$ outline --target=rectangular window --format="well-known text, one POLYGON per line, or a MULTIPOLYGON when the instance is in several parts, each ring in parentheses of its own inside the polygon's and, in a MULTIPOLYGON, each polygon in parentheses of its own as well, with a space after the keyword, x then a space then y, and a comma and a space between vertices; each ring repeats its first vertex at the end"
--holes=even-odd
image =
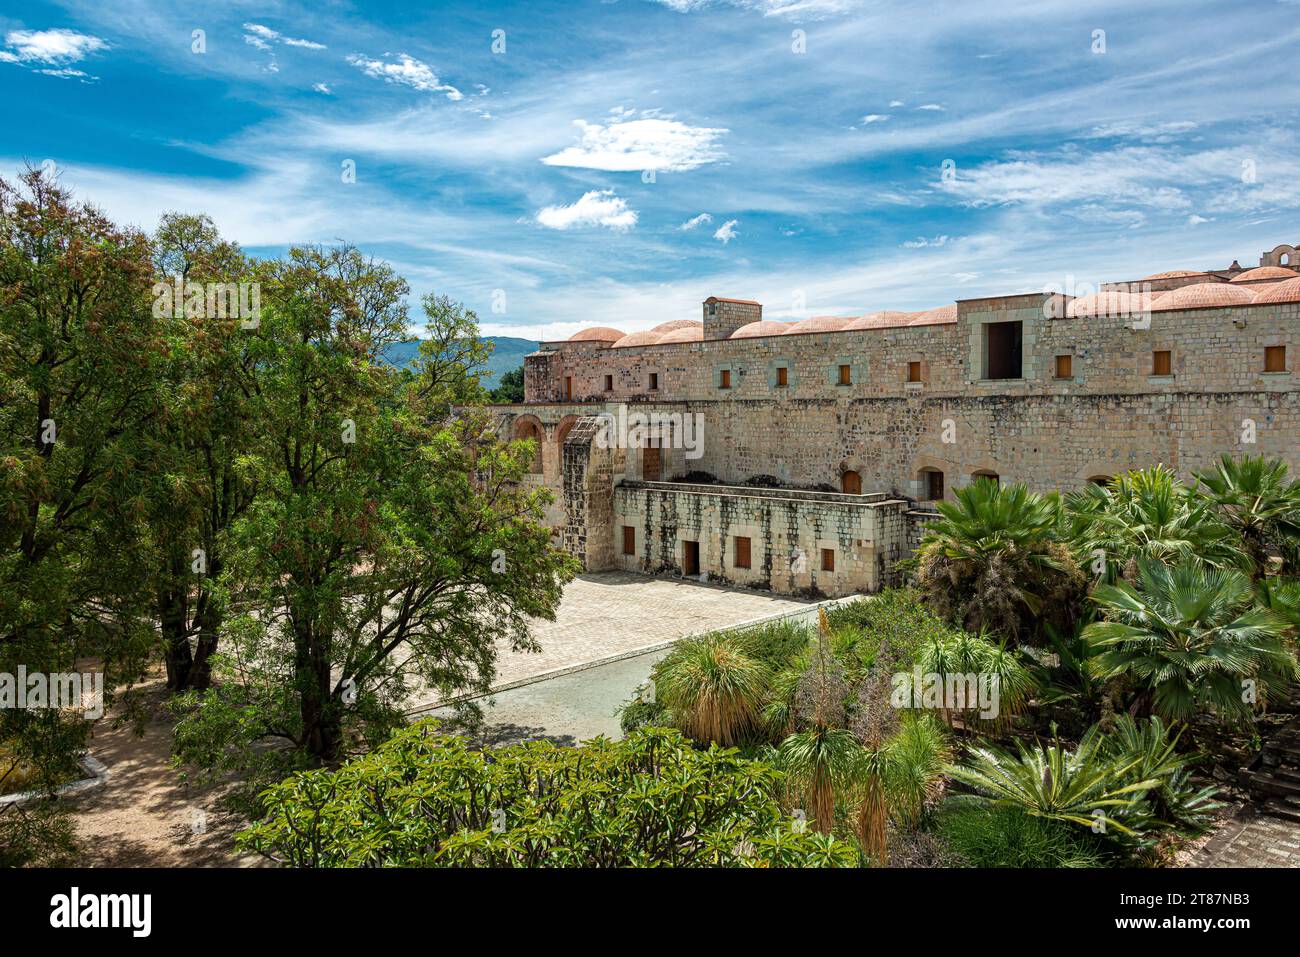
POLYGON ((613 391, 613 375, 607 374, 604 378, 604 387, 605 391, 613 391))
POLYGON ((838 381, 839 385, 851 385, 851 365, 841 364, 838 368, 838 381))
POLYGON ((784 388, 788 386, 788 368, 783 366, 776 369, 776 383, 777 387, 784 388))
POLYGON ((926 498, 932 501, 938 501, 943 500, 945 496, 944 483, 944 476, 943 472, 935 470, 931 470, 924 473, 926 498))
POLYGON ((918 383, 922 381, 922 373, 921 368, 923 364, 919 361, 910 361, 907 365, 907 382, 912 383, 918 383))
POLYGON ((1057 355, 1055 358, 1055 378, 1060 379, 1068 379, 1072 378, 1072 355, 1057 355))
POLYGON ((1022 379, 1022 321, 1017 321, 989 323, 984 325, 984 348, 985 372, 984 379, 1022 379))
POLYGON ((1152 375, 1157 376, 1172 376, 1171 351, 1167 350, 1157 350, 1153 352, 1153 358, 1152 375))
POLYGON ((833 549, 823 548, 821 551, 821 569, 825 572, 833 572, 835 569, 835 552, 833 549))
POLYGON ((1270 346, 1265 348, 1265 372, 1286 372, 1286 346, 1270 346))
POLYGON ((658 377, 658 373, 652 371, 649 375, 649 390, 658 390, 659 386, 658 377))
POLYGON ((622 551, 623 555, 631 556, 635 554, 635 527, 631 526, 622 526, 622 551))
POLYGON ((734 538, 735 546, 735 558, 734 563, 737 568, 743 568, 747 569, 751 567, 751 541, 749 537, 742 537, 738 536, 734 538))
POLYGON ((720 378, 719 387, 723 389, 727 389, 731 388, 731 371, 725 369, 720 371, 720 378))
POLYGON ((571 400, 573 395, 572 388, 572 377, 564 377, 564 398, 567 400, 571 400))

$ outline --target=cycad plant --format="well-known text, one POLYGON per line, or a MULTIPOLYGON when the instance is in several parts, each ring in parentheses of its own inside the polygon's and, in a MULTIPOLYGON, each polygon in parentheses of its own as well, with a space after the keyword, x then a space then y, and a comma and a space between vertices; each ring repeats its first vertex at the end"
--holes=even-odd
POLYGON ((1228 524, 1238 532, 1256 577, 1267 571, 1269 547, 1276 547, 1286 556, 1295 556, 1295 544, 1300 540, 1300 481, 1290 481, 1287 463, 1279 459, 1245 456, 1239 459, 1224 453, 1213 468, 1196 473, 1197 489, 1214 507, 1228 524))
POLYGON ((1072 751, 1057 743, 1032 747, 1018 741, 1018 754, 991 747, 975 749, 964 764, 949 766, 948 773, 953 779, 966 784, 994 806, 1016 808, 1030 816, 1082 825, 1096 832, 1113 830, 1127 836, 1135 833, 1124 821, 1126 814, 1136 808, 1146 792, 1159 783, 1156 779, 1133 779, 1129 771, 1139 763, 1135 757, 1119 764, 1100 753, 1098 735, 1089 735, 1072 751))
POLYGON ((1040 615, 1052 620, 1070 617, 1086 586, 1086 579, 1063 539, 1059 496, 1031 494, 1023 484, 1000 485, 982 480, 955 491, 956 501, 937 503, 941 517, 928 526, 919 551, 917 582, 927 601, 942 615, 974 631, 987 630, 1011 639, 1030 640, 1037 636, 1040 615))
POLYGON ((1264 706, 1297 676, 1297 664, 1283 637, 1285 626, 1273 612, 1257 606, 1251 580, 1240 571, 1208 569, 1195 563, 1171 567, 1145 559, 1139 562, 1136 587, 1126 582, 1099 586, 1092 597, 1107 619, 1087 626, 1083 637, 1102 649, 1094 662, 1100 677, 1129 679, 1139 691, 1130 711, 1142 715, 1154 712, 1171 721, 1187 721, 1206 710, 1232 720, 1248 720, 1256 706, 1264 706))
POLYGON ((1112 584, 1118 577, 1132 579, 1139 557, 1173 563, 1199 561, 1214 567, 1234 567, 1243 564, 1238 538, 1206 498, 1189 490, 1168 467, 1160 465, 1122 474, 1104 486, 1093 484, 1066 497, 1066 509, 1079 562, 1103 581, 1112 584))
MULTIPOLYGON (((1176 749, 1183 730, 1172 730, 1156 716, 1140 721, 1125 714, 1119 716, 1110 732, 1100 737, 1099 748, 1102 755, 1120 766, 1127 766, 1130 780, 1154 780, 1159 782, 1147 793, 1145 807, 1132 819, 1146 828, 1172 827, 1195 832, 1203 831, 1222 804, 1214 799, 1218 789, 1212 786, 1197 787, 1190 780, 1191 770, 1197 756, 1180 754, 1176 749)), ((1100 728, 1094 727, 1089 734, 1100 735, 1100 728)))
POLYGON ((669 711, 674 725, 698 742, 731 746, 739 743, 757 723, 766 693, 769 674, 767 667, 746 654, 743 640, 721 631, 683 640, 656 666, 653 677, 656 696, 669 711))

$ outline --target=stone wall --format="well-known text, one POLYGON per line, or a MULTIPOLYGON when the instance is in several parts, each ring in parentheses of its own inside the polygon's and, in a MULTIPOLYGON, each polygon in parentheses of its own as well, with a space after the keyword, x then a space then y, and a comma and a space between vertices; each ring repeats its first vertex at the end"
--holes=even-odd
POLYGON ((701 580, 792 593, 837 597, 861 591, 874 591, 890 581, 893 563, 908 554, 910 526, 906 502, 881 496, 800 493, 781 490, 625 481, 614 490, 614 532, 616 568, 653 574, 683 575, 684 542, 698 542, 701 580), (749 568, 737 566, 736 537, 749 538, 749 568), (633 528, 633 555, 623 554, 623 527, 633 528), (823 549, 833 553, 833 568, 823 568, 823 549))

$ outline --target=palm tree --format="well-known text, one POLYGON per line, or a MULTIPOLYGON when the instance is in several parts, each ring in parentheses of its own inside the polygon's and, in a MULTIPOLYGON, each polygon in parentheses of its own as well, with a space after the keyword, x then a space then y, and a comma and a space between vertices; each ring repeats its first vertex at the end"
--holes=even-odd
POLYGON ((837 791, 852 781, 860 758, 857 740, 848 729, 814 725, 807 730, 790 735, 782 743, 777 753, 777 765, 785 771, 803 794, 804 809, 818 831, 827 835, 833 828, 835 816, 835 798, 837 791))
POLYGON ((1130 710, 1137 714, 1157 713, 1169 720, 1185 721, 1206 710, 1233 719, 1249 719, 1255 703, 1263 705, 1297 676, 1297 662, 1283 640, 1284 625, 1273 612, 1257 606, 1250 578, 1236 570, 1209 569, 1193 563, 1173 567, 1140 559, 1136 587, 1126 582, 1098 586, 1092 597, 1108 620, 1089 625, 1082 636, 1102 649, 1094 662, 1100 677, 1128 677, 1140 691, 1130 710))
POLYGON ((1138 557, 1173 563, 1198 560, 1214 567, 1237 567, 1243 563, 1238 540, 1232 529, 1218 517, 1211 503, 1185 486, 1171 470, 1161 465, 1147 469, 1132 471, 1119 476, 1103 487, 1095 484, 1067 496, 1066 506, 1079 561, 1092 569, 1099 557, 1105 564, 1100 578, 1107 583, 1133 576, 1138 557))
POLYGON ((1253 575, 1257 577, 1265 572, 1268 562, 1268 548, 1275 547, 1294 557, 1296 541, 1300 539, 1300 481, 1288 481, 1288 465, 1281 460, 1246 456, 1238 460, 1225 453, 1212 469, 1196 473, 1198 491, 1210 501, 1228 524, 1238 532, 1253 567, 1253 575))
POLYGON ((980 714, 988 703, 975 700, 956 702, 944 700, 942 710, 944 718, 951 724, 954 717, 960 716, 966 728, 981 720, 988 720, 994 728, 1004 727, 1010 718, 1024 711, 1032 695, 1038 688, 1038 682, 1022 661, 1023 652, 1007 647, 1006 642, 994 642, 985 635, 977 635, 961 632, 949 636, 937 635, 920 646, 916 660, 923 675, 939 675, 944 687, 962 688, 968 697, 971 689, 959 681, 952 683, 948 677, 974 675, 986 690, 996 687, 996 715, 983 719, 980 714))
POLYGON ((1024 641, 1038 633, 1038 616, 1069 619, 1086 585, 1085 577, 1061 539, 1062 519, 1059 496, 1031 494, 1023 484, 1000 485, 990 481, 979 481, 955 491, 956 501, 937 504, 942 517, 930 524, 920 547, 918 581, 927 601, 940 613, 974 631, 989 630, 1001 636, 1024 641))
POLYGON ((729 746, 737 744, 757 722, 767 688, 768 668, 745 653, 743 640, 727 633, 712 633, 682 641, 656 666, 653 677, 656 696, 670 712, 674 724, 696 741, 729 746))

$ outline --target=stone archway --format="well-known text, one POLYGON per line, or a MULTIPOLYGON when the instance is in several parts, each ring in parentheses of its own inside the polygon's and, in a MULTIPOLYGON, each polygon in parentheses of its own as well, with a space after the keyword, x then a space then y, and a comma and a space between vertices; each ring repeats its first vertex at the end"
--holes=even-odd
POLYGON ((530 473, 538 475, 543 474, 543 453, 545 445, 545 431, 543 425, 537 417, 532 415, 521 415, 514 421, 511 437, 515 440, 532 440, 535 444, 535 450, 528 469, 530 473))

